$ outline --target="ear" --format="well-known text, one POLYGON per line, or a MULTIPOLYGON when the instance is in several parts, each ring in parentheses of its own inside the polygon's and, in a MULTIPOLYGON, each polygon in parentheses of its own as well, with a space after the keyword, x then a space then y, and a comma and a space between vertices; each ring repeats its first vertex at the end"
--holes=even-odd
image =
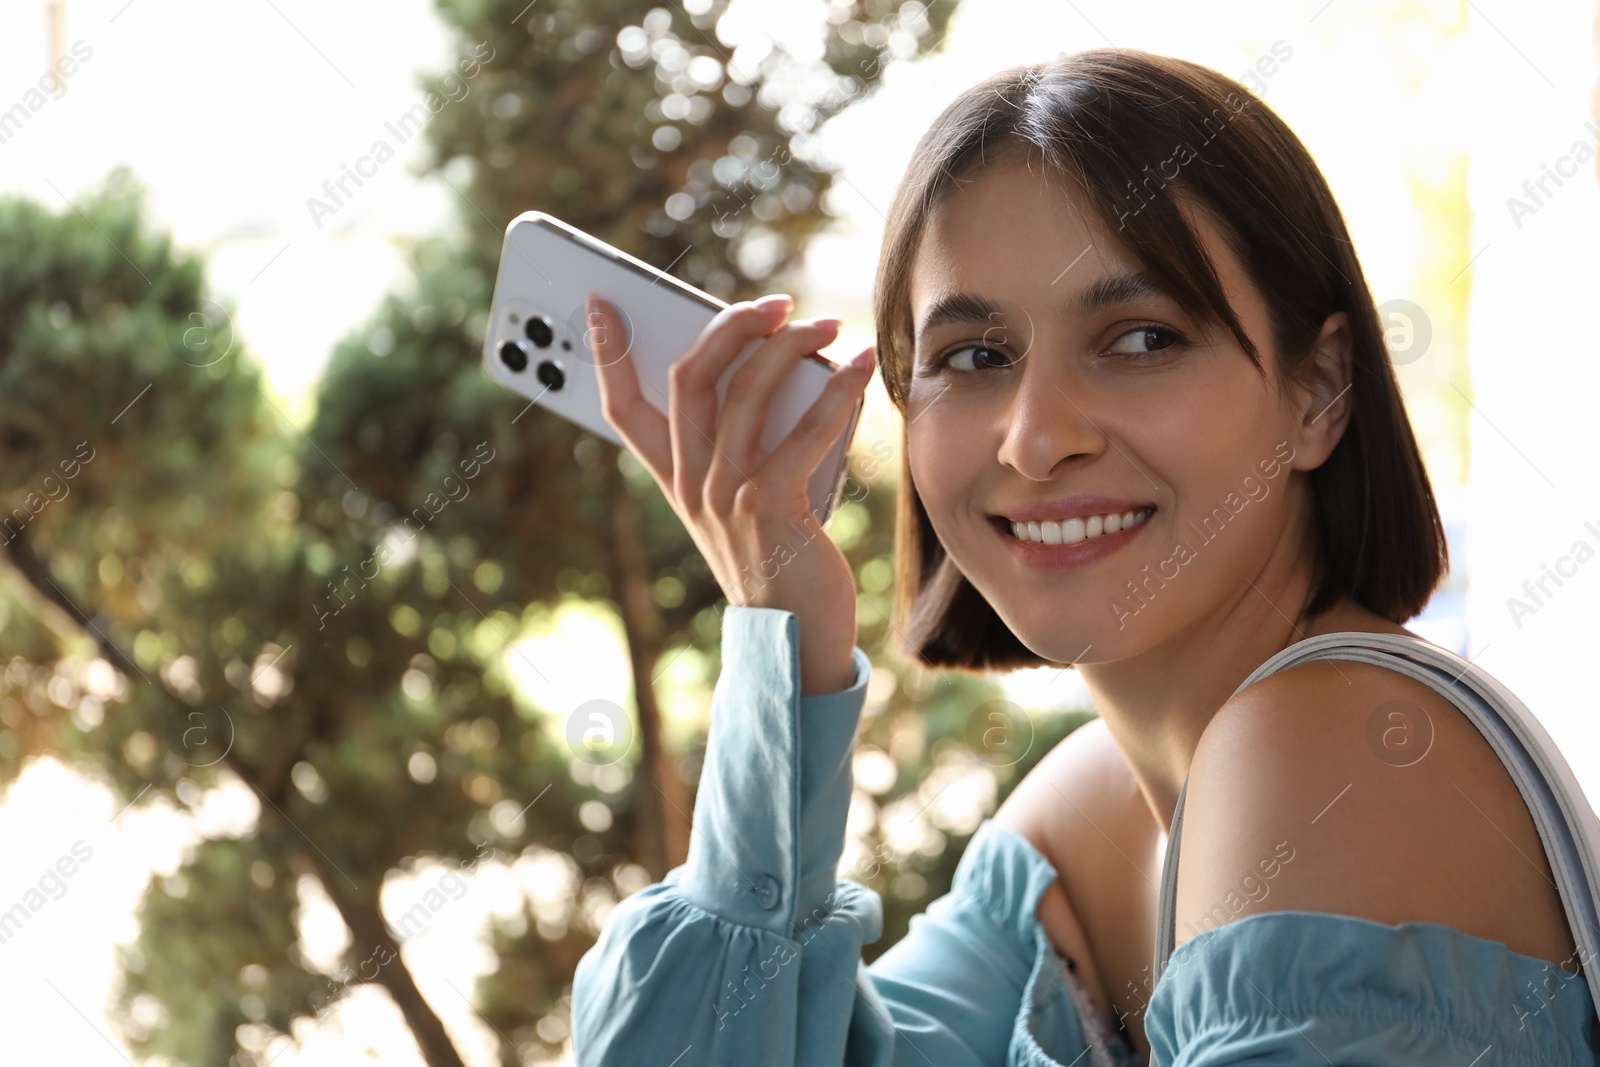
POLYGON ((1313 346, 1313 352, 1302 369, 1301 380, 1292 387, 1294 423, 1294 459, 1291 464, 1296 469, 1311 470, 1321 466, 1342 438, 1351 412, 1352 337, 1346 312, 1341 311, 1329 316, 1313 346))

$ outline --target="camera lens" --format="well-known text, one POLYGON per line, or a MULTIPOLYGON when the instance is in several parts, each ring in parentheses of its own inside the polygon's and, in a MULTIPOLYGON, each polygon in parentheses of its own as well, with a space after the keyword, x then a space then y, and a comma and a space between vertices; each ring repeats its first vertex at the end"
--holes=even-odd
POLYGON ((537 348, 546 348, 552 343, 553 334, 549 321, 542 317, 531 317, 526 321, 525 331, 528 338, 537 348))
POLYGON ((564 373, 559 364, 551 360, 543 360, 539 364, 536 371, 537 380, 552 390, 560 390, 564 384, 564 373))
POLYGON ((521 372, 525 370, 528 364, 528 357, 521 344, 515 341, 507 340, 499 346, 499 356, 503 364, 515 372, 521 372))

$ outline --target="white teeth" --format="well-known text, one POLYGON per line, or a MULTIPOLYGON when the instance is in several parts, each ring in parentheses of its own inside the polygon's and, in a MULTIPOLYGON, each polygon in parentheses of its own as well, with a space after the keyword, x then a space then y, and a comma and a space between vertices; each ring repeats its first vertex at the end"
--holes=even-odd
POLYGON ((1049 520, 1011 523, 1012 534, 1019 539, 1046 544, 1072 544, 1107 533, 1115 533, 1143 522, 1149 516, 1144 508, 1124 512, 1073 518, 1062 521, 1049 520))

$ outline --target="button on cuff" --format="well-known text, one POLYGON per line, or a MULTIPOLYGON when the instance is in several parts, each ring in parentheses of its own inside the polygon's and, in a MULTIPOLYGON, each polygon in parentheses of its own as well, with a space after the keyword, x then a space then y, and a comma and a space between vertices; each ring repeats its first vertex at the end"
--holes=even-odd
POLYGON ((753 892, 756 902, 765 910, 774 910, 781 902, 782 895, 780 883, 771 874, 761 874, 754 879, 755 883, 753 892))

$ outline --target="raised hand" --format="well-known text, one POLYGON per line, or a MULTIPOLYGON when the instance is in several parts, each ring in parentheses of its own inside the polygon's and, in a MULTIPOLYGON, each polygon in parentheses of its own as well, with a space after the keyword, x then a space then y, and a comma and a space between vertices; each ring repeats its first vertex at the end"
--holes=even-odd
POLYGON ((842 432, 873 368, 874 345, 842 365, 786 438, 770 453, 758 446, 772 396, 798 359, 836 339, 840 319, 784 322, 793 302, 780 294, 722 309, 669 369, 669 413, 663 414, 642 392, 616 308, 592 295, 587 307, 604 417, 650 472, 685 525, 731 605, 778 608, 799 617, 802 694, 846 689, 854 679, 851 652, 856 640, 856 591, 849 563, 811 514, 807 481, 842 432), (766 338, 731 378, 719 412, 715 384, 751 339, 766 338))

